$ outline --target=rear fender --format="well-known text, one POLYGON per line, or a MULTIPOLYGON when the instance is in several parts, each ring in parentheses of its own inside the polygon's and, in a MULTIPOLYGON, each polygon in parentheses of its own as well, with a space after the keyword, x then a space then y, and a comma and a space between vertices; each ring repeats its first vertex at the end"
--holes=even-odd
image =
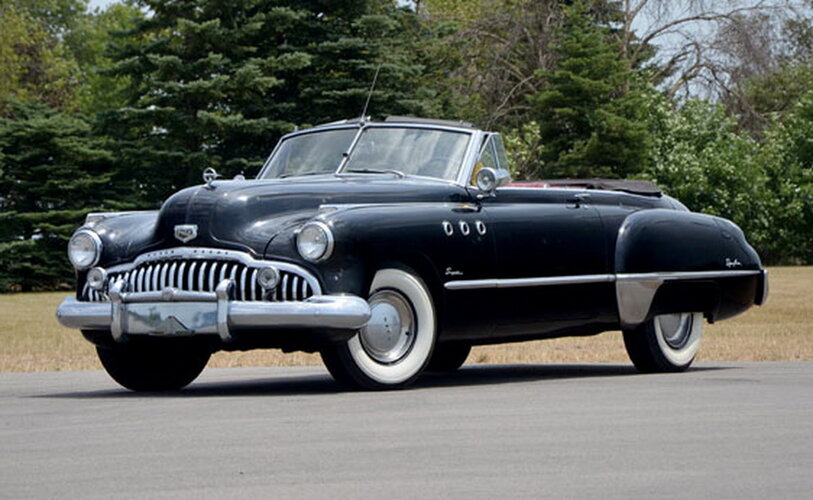
POLYGON ((764 274, 759 257, 747 242, 740 228, 728 220, 703 214, 661 209, 635 212, 624 220, 617 237, 615 258, 616 290, 620 321, 623 328, 635 327, 657 314, 700 311, 711 321, 739 314, 755 303, 764 274))

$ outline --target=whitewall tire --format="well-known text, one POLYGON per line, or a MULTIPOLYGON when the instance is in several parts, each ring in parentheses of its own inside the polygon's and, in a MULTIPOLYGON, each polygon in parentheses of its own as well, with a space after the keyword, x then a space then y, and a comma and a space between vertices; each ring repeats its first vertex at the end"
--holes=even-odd
POLYGON ((321 354, 326 367, 337 381, 346 385, 371 389, 384 389, 404 387, 414 381, 426 367, 434 348, 437 328, 435 311, 431 295, 423 281, 416 275, 400 269, 379 270, 373 278, 368 297, 372 314, 370 322, 346 343, 324 349, 321 354))
POLYGON ((693 362, 698 351, 702 335, 703 325, 703 313, 680 313, 678 314, 666 314, 657 316, 634 329, 623 332, 625 346, 630 359, 638 370, 642 372, 676 372, 686 370, 693 362))

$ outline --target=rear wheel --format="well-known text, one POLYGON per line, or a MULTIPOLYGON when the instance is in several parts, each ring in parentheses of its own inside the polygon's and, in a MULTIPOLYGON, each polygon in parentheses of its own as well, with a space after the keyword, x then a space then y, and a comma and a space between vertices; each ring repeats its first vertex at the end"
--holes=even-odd
POLYGON ((639 371, 647 373, 658 372, 674 372, 685 371, 692 363, 697 353, 702 335, 703 323, 703 317, 701 313, 679 313, 677 314, 666 314, 657 316, 634 329, 623 332, 624 343, 628 354, 632 362, 639 371))
POLYGON ((465 362, 471 350, 471 346, 467 344, 455 343, 441 343, 436 345, 426 370, 436 372, 452 372, 458 370, 465 362))
POLYGON ((328 370, 337 382, 345 385, 370 389, 389 389, 403 387, 413 382, 425 368, 431 355, 436 336, 436 317, 431 295, 422 280, 415 275, 400 269, 383 269, 376 273, 371 286, 368 300, 372 314, 369 323, 352 338, 345 343, 326 348, 320 353, 328 370))
POLYGON ((111 347, 97 346, 97 353, 104 368, 113 379, 125 388, 135 391, 165 391, 181 389, 192 382, 204 370, 211 353, 200 350, 162 349, 155 346, 121 346, 111 347))

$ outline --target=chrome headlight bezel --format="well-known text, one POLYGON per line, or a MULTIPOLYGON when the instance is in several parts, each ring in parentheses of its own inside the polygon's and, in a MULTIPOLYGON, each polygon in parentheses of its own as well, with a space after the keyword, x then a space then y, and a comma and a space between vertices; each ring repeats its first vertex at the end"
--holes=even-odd
POLYGON ((91 230, 87 229, 81 229, 74 234, 69 241, 67 251, 68 257, 74 268, 81 271, 92 268, 99 262, 102 251, 102 241, 98 234, 91 230), (78 245, 86 245, 83 249, 78 245), (85 255, 78 254, 86 251, 85 255))
POLYGON ((323 222, 319 221, 311 221, 302 226, 296 233, 296 245, 299 255, 304 259, 313 263, 321 262, 329 258, 332 254, 335 243, 335 239, 329 226, 323 222))

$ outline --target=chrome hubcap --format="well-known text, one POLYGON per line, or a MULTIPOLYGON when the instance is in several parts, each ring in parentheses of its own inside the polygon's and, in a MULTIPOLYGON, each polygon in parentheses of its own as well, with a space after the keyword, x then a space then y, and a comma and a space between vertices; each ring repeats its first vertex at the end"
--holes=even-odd
POLYGON ((672 349, 680 349, 684 347, 688 341, 691 334, 693 323, 693 315, 688 313, 679 313, 677 314, 670 314, 660 315, 655 318, 658 323, 664 340, 672 349))
POLYGON ((377 362, 385 364, 394 363, 405 357, 415 342, 416 317, 410 303, 404 296, 394 290, 379 290, 374 293, 368 301, 370 305, 371 315, 369 322, 359 333, 361 344, 366 353, 377 362))

